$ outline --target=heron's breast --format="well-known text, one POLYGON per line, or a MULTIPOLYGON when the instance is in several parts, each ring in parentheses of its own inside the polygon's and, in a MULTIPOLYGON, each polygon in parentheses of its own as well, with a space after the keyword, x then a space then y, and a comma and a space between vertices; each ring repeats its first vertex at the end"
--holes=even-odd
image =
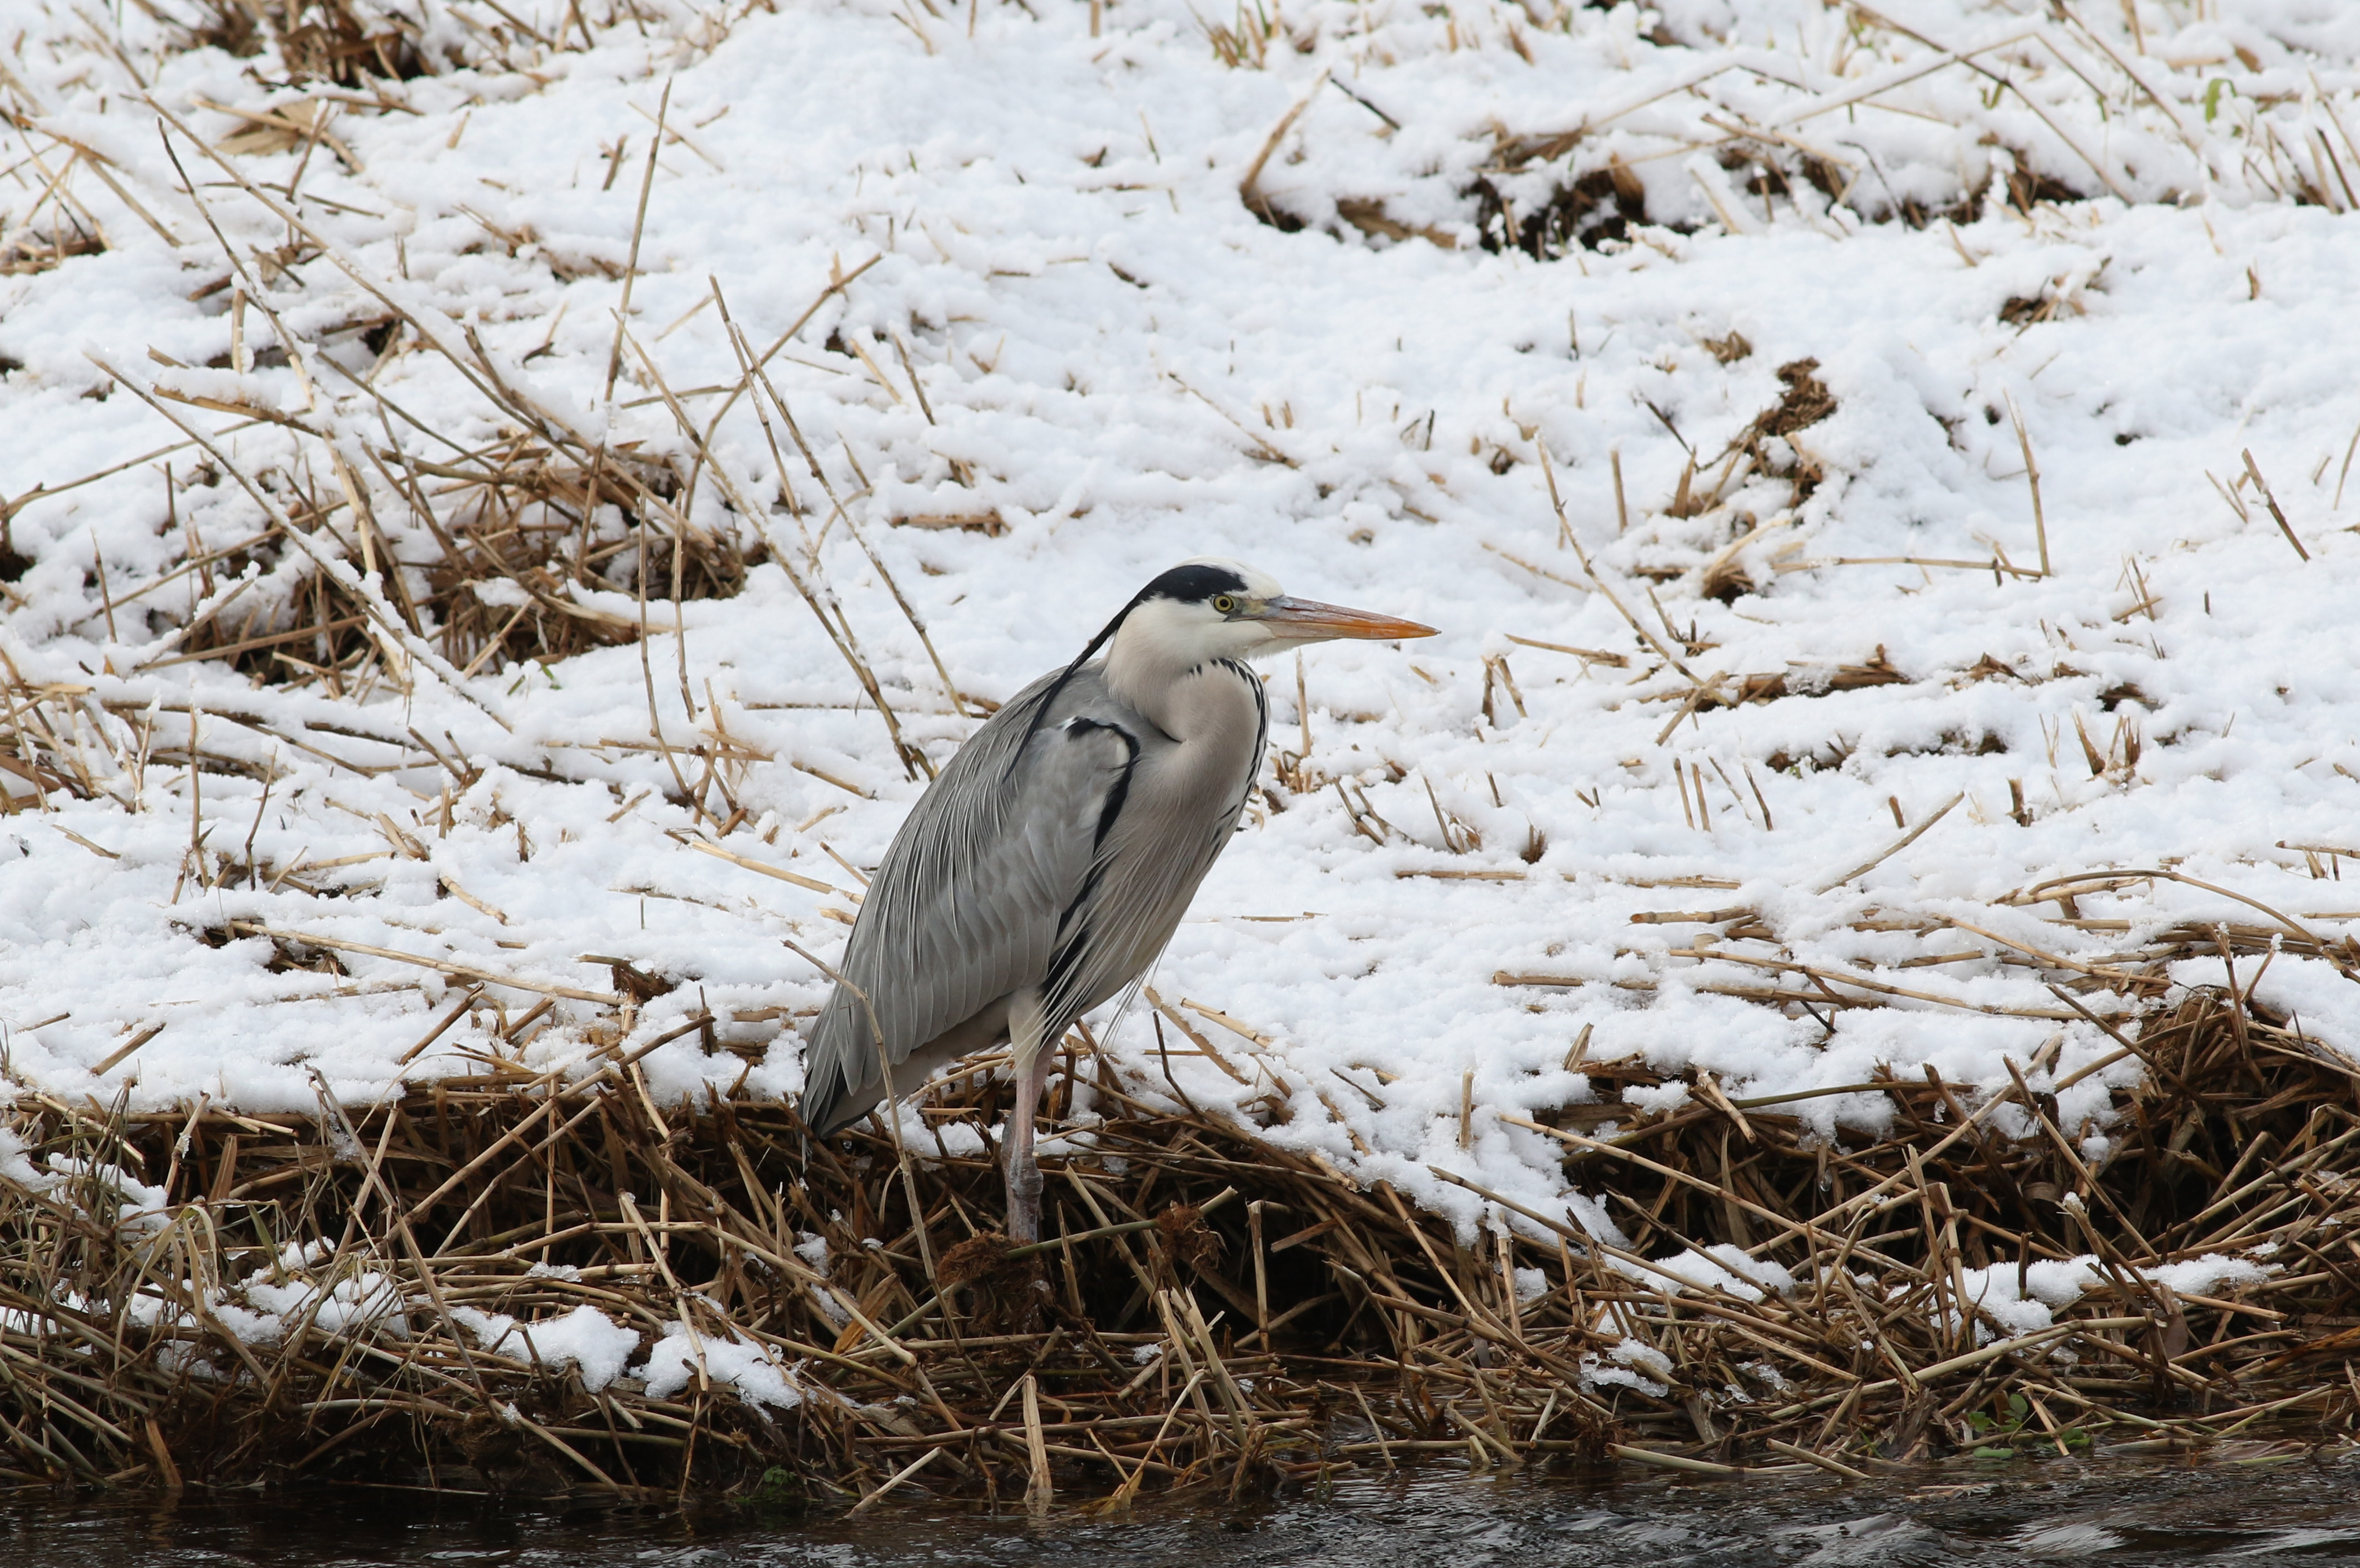
POLYGON ((1166 732, 1147 738, 1132 774, 1131 790, 1153 824, 1165 831, 1224 829, 1241 804, 1260 762, 1266 729, 1266 713, 1260 682, 1241 666, 1224 663, 1208 666, 1185 677, 1168 707, 1166 732))

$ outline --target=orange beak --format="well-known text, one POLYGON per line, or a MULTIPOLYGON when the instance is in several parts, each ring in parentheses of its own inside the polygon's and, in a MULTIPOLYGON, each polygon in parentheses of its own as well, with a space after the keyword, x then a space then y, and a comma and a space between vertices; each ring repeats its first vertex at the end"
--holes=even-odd
POLYGON ((1308 641, 1341 639, 1364 640, 1391 640, 1418 638, 1436 634, 1436 629, 1419 623, 1329 604, 1282 596, 1269 599, 1253 618, 1272 626, 1285 641, 1308 641))

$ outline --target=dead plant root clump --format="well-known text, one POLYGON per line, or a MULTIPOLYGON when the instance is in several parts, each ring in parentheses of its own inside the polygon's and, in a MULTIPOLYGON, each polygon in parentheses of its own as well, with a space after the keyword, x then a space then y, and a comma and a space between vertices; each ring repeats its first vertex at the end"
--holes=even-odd
MULTIPOLYGON (((785 1496, 859 1508, 898 1491, 1043 1505, 1197 1486, 1253 1489, 1438 1455, 1477 1467, 1621 1462, 1712 1475, 1814 1469, 1844 1476, 1946 1456, 2175 1451, 2348 1439, 2356 1409, 2348 1360, 2360 1338, 2360 1262, 2343 1239, 2360 1191, 2360 1078, 2244 998, 2199 991, 2122 1042, 2147 1070, 2102 1164, 2022 1078, 1996 1096, 1935 1080, 1885 1080, 1890 1132, 1864 1148, 1810 1135, 1794 1103, 1736 1102, 1702 1080, 1688 1103, 1607 1129, 1596 1103, 1524 1123, 1563 1145, 1572 1183, 1608 1203, 1627 1248, 1489 1193, 1491 1223, 1473 1236, 1231 1121, 1187 1113, 1085 1047, 1070 1061, 1098 1110, 1073 1118, 1074 1075, 1052 1089, 1048 1243, 1012 1248, 1000 1233, 1000 1178, 971 1133, 1004 1111, 1005 1083, 988 1069, 936 1084, 921 1103, 928 1145, 898 1148, 880 1125, 818 1144, 785 1106, 740 1100, 659 1107, 628 1058, 568 1087, 508 1069, 369 1109, 262 1117, 201 1107, 146 1116, 22 1093, 10 1121, 25 1154, 0 1190, 0 1480, 113 1487, 331 1481, 497 1492, 785 1496), (2176 1291, 2152 1276, 2157 1265, 2209 1255, 2252 1256, 2270 1270, 2216 1295, 2176 1291), (1972 1271, 2013 1272, 2055 1310, 2049 1327, 1995 1319, 1972 1271), (1754 1259, 1715 1289, 1675 1277, 1667 1261, 1718 1245, 1754 1259), (603 1360, 563 1327, 586 1307, 617 1324, 603 1360), (2086 1268, 2081 1292, 2052 1288, 2055 1265, 2086 1268)), ((1599 1087, 1652 1077, 1623 1063, 1593 1063, 1599 1087)))

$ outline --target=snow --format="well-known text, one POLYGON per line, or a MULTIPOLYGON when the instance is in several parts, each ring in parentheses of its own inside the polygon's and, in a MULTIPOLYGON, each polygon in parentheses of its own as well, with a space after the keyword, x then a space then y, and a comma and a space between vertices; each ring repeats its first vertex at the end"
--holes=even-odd
MULTIPOLYGON (((2251 900, 2334 942, 2360 936, 2360 894, 2339 889, 2360 780, 2349 613, 2360 571, 2344 485, 2360 409, 2351 192, 2360 11, 2314 0, 2107 8, 2068 24, 1983 0, 1911 0, 1877 27, 1801 0, 1668 0, 1652 11, 1326 1, 1211 35, 1182 0, 1081 5, 982 6, 965 22, 875 0, 723 10, 676 1, 565 52, 469 28, 450 6, 403 0, 437 71, 335 100, 337 146, 228 155, 337 249, 290 252, 257 275, 313 366, 230 368, 230 290, 209 220, 244 254, 284 246, 288 227, 175 135, 204 208, 180 187, 142 93, 212 139, 304 91, 265 84, 269 60, 172 49, 136 7, 101 54, 82 10, 23 0, 5 93, 41 128, 95 148, 125 192, 73 181, 107 248, 0 280, 0 490, 22 573, 5 584, 0 653, 93 777, 88 800, 0 768, 0 1045, 11 1085, 101 1102, 300 1112, 478 1070, 485 1053, 563 1077, 713 1010, 723 1053, 686 1031, 641 1063, 656 1096, 793 1095, 824 978, 781 943, 833 959, 858 890, 919 791, 779 560, 836 594, 908 736, 939 764, 969 729, 866 550, 889 566, 961 689, 1000 699, 1072 653, 1155 570, 1204 553, 1250 558, 1297 592, 1429 621, 1430 642, 1318 647, 1271 674, 1273 734, 1303 791, 1272 774, 1152 981, 1253 1081, 1183 1050, 1168 1069, 1198 1107, 1287 1102, 1269 1137, 1473 1224, 1511 1223, 1436 1168, 1619 1240, 1526 1118, 1600 1093, 1567 1051, 1658 1070, 1632 1109, 1666 1109, 1704 1072, 1737 1099, 1922 1074, 1993 1091, 2053 1041, 2042 1091, 2114 1051, 2007 944, 2095 965, 2169 925, 2256 918, 2251 900), (396 300, 561 424, 694 462, 635 351, 604 396, 647 147, 664 115, 628 320, 670 390, 711 422, 739 373, 714 291, 758 348, 812 313, 768 367, 847 515, 736 400, 711 439, 735 493, 820 510, 736 518, 718 480, 694 487, 694 521, 770 542, 737 597, 653 608, 650 642, 464 675, 421 660, 364 693, 257 685, 214 662, 165 663, 192 613, 283 605, 305 555, 176 568, 260 532, 262 506, 179 438, 130 386, 299 416, 334 436, 399 563, 438 553, 374 457, 449 463, 505 433, 442 354, 341 333, 396 300), (1618 170, 1646 221, 1550 259, 1480 246, 1585 175, 1612 217, 1618 170), (1690 517, 1673 513, 1693 448, 1695 493, 1808 357, 1834 411, 1759 443, 1761 463, 1690 517), (731 853, 804 880, 789 883, 688 847, 715 836, 649 739, 650 712, 673 748, 733 741, 731 853), (1918 992, 1820 1021, 1731 992, 1775 981, 1775 957, 1918 992), (2111 867, 2177 872, 2080 898, 2081 928, 2001 899, 2050 877, 2111 867), (441 969, 339 948, 344 975, 286 968, 257 927, 410 955, 441 969), (679 981, 619 1025, 590 954, 679 981), (1698 711, 1659 642, 1701 684, 1783 675, 1787 696, 1698 711), (1633 916, 1741 908, 1775 936, 1755 942, 1633 916), (1743 158, 1765 147, 1833 174, 1763 195, 1743 158), (540 987, 571 991, 520 1047, 503 1038, 540 987), (1255 177, 1283 231, 1239 198, 1273 126, 1304 104, 1255 177), (474 981, 501 976, 432 1047, 403 1059, 474 981), (191 746, 251 765, 193 784, 191 746), (2049 575, 2035 529, 2023 443, 2038 458, 2049 575), (2247 452, 2309 559, 2290 548, 2247 471, 2247 452), (2092 199, 2011 204, 2007 179, 2092 199), (2008 90, 1937 51, 1983 49, 2008 90), (427 435, 354 390, 369 377, 427 435), (993 518, 995 532, 894 523, 993 518)), ((2322 1047, 2360 1062, 2360 992, 2337 965, 2285 953, 2239 972, 2322 1047)), ((175 401, 285 509, 299 484, 336 495, 324 442, 175 401)), ((2059 1121, 2102 1139, 2138 1068, 2122 1060, 2062 1091, 2059 1121)), ((541 1354, 611 1378, 618 1343, 581 1316, 529 1327, 541 1354)), ((757 1350, 703 1337, 707 1375, 777 1404, 793 1392, 757 1350)), ((1891 1107, 1860 1093, 1792 1103, 1819 1137, 1872 1137, 1891 1107)), ((1142 1095, 1164 1092, 1138 1014, 1096 1023, 1142 1095)), ((61 221, 24 169, 0 180, 10 242, 61 221)), ((636 621, 628 557, 581 606, 636 621)), ((653 1351, 650 1383, 691 1376, 684 1328, 653 1351)), ((312 547, 360 578, 336 512, 312 547)), ((16 763, 54 743, 11 711, 16 763)), ((1776 1288, 1696 1256, 1700 1284, 1776 1288)), ((544 33, 564 24, 557 0, 511 0, 544 33)), ((258 306, 243 315, 246 353, 278 346, 258 306)))
POLYGON ((593 1392, 603 1389, 623 1374, 630 1357, 637 1353, 642 1338, 638 1331, 617 1323, 594 1307, 580 1304, 563 1316, 520 1324, 508 1316, 455 1307, 453 1312, 486 1349, 532 1362, 548 1370, 574 1369, 585 1387, 593 1392))
POLYGON ((788 1370, 778 1364, 761 1345, 706 1332, 699 1332, 682 1321, 672 1325, 652 1348, 643 1373, 650 1398, 666 1398, 697 1382, 700 1369, 712 1385, 730 1387, 747 1403, 790 1409, 803 1398, 788 1370))
MULTIPOLYGON (((2038 1259, 2019 1269, 2014 1263, 1962 1270, 1963 1296, 2015 1338, 2052 1326, 2055 1312, 2072 1305, 2089 1291, 2113 1284, 2096 1256, 2088 1254, 2070 1260, 2038 1259)), ((2263 1281, 2275 1269, 2246 1258, 2207 1253, 2198 1257, 2127 1272, 2136 1279, 2159 1285, 2173 1292, 2209 1295, 2263 1281)), ((1998 1337, 1989 1321, 1977 1321, 1975 1342, 1984 1344, 1998 1337)))
POLYGON ((235 1288, 247 1305, 224 1300, 209 1303, 210 1314, 246 1343, 276 1343, 290 1328, 309 1319, 320 1331, 332 1335, 377 1329, 400 1338, 404 1332, 402 1317, 408 1304, 392 1279, 380 1272, 367 1271, 323 1284, 298 1277, 278 1284, 258 1273, 235 1288))
POLYGON ((793 1249, 797 1256, 815 1273, 825 1277, 829 1270, 829 1245, 825 1237, 815 1233, 798 1233, 798 1240, 793 1249))
MULTIPOLYGON (((1741 1248, 1725 1243, 1702 1249, 1689 1249, 1675 1256, 1653 1261, 1646 1270, 1617 1261, 1622 1271, 1660 1288, 1663 1277, 1667 1275, 1699 1288, 1750 1301, 1758 1301, 1768 1294, 1790 1295, 1796 1284, 1790 1273, 1774 1262, 1751 1257, 1741 1248)), ((1678 1284, 1672 1284, 1673 1294, 1681 1293, 1678 1284)))
POLYGON ((32 1164, 23 1141, 13 1130, 0 1129, 0 1179, 60 1201, 138 1240, 151 1236, 168 1227, 170 1204, 165 1189, 140 1180, 112 1163, 52 1153, 44 1157, 44 1168, 32 1164), (92 1209, 91 1199, 97 1199, 101 1208, 92 1209))
POLYGON ((1638 1338, 1625 1337, 1608 1349, 1602 1357, 1598 1353, 1585 1353, 1578 1365, 1585 1392, 1601 1387, 1626 1387, 1659 1398, 1666 1394, 1674 1378, 1674 1367, 1667 1355, 1638 1338))
MULTIPOLYGON (((277 1344, 291 1331, 307 1326, 327 1336, 370 1340, 408 1338, 408 1312, 434 1310, 426 1295, 406 1296, 390 1277, 376 1269, 332 1270, 323 1277, 311 1273, 311 1265, 323 1259, 283 1255, 242 1278, 219 1285, 183 1285, 202 1298, 203 1320, 145 1281, 123 1306, 127 1320, 140 1327, 192 1329, 216 1325, 246 1344, 277 1344)), ((191 1346, 188 1365, 203 1376, 244 1376, 236 1362, 214 1362, 191 1346)), ((463 1307, 456 1314, 483 1338, 486 1314, 463 1307)))

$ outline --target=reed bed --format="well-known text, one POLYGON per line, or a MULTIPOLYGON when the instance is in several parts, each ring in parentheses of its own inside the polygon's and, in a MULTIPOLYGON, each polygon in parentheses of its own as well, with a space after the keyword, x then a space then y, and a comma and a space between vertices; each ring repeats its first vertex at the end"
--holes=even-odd
MULTIPOLYGON (((1995 1095, 1935 1080, 1877 1083, 1896 1112, 1889 1134, 1860 1148, 1809 1134, 1793 1103, 1732 1101, 1707 1080, 1670 1113, 1633 1114, 1602 1091, 1652 1080, 1632 1063, 1587 1064, 1598 1099, 1526 1123, 1564 1145, 1568 1179, 1612 1205, 1627 1248, 1491 1193, 1490 1222, 1470 1233, 1270 1140, 1251 1121, 1175 1109, 1176 1084, 1132 1079, 1078 1037, 1051 1091, 1048 1242, 1017 1250, 1000 1235, 1000 1176, 970 1135, 1006 1108, 1006 1075, 988 1060, 920 1096, 928 1141, 897 1140, 880 1121, 828 1144, 810 1140, 789 1106, 738 1098, 658 1106, 629 1053, 570 1083, 501 1060, 380 1106, 263 1117, 203 1107, 146 1115, 23 1091, 10 1124, 42 1178, 0 1181, 0 1464, 13 1484, 164 1486, 316 1479, 458 1490, 746 1495, 861 1508, 895 1495, 1121 1507, 1148 1490, 1266 1488, 1437 1458, 1471 1466, 1635 1464, 1717 1476, 1813 1470, 1851 1477, 1939 1457, 2158 1452, 2345 1442, 2358 1412, 2348 1361, 2360 1329, 2360 1273, 2342 1238, 2360 1190, 2355 1074, 2281 1019, 2229 989, 2191 991, 2122 1041, 2146 1070, 2098 1169, 2022 1074, 1995 1095), (674 1354, 668 1387, 646 1366, 608 1380, 541 1358, 527 1332, 587 1305, 674 1354), (1966 1273, 2081 1258, 2096 1281, 2034 1332, 1997 1322, 1966 1273), (1720 1243, 1786 1271, 1782 1288, 1699 1288, 1664 1265, 1720 1243), (2170 1260, 2226 1253, 2267 1259, 2269 1277, 2215 1296, 2176 1292, 2151 1275, 2170 1260), (748 1364, 771 1366, 787 1394, 748 1398, 748 1364), (1097 1109, 1066 1120, 1080 1083, 1097 1109)), ((2158 950, 2254 952, 2285 935, 2256 927, 2169 937, 2158 950)))

